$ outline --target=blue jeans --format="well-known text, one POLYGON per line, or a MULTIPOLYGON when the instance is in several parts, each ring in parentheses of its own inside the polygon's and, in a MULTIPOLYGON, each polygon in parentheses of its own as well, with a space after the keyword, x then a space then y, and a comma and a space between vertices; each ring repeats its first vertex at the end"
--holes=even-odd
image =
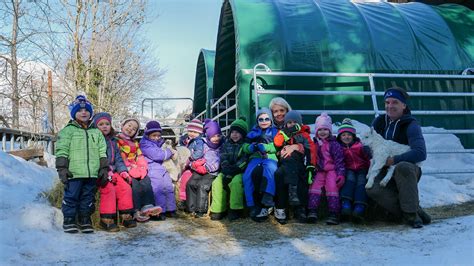
POLYGON ((78 178, 76 179, 69 179, 68 183, 65 186, 63 201, 62 206, 62 210, 64 217, 71 217, 75 218, 78 213, 81 216, 90 216, 95 210, 95 196, 97 188, 97 178, 78 178))
POLYGON ((345 199, 355 203, 356 204, 362 204, 367 205, 367 196, 365 188, 366 183, 367 169, 359 170, 357 171, 346 169, 346 180, 340 192, 340 196, 343 200, 345 199))

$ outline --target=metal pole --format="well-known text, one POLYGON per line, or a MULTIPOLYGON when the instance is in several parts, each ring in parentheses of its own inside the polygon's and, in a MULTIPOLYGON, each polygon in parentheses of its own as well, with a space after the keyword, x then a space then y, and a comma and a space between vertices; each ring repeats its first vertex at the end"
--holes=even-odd
POLYGON ((376 118, 379 114, 378 103, 377 105, 376 94, 375 87, 373 78, 373 74, 369 74, 368 78, 369 80, 370 88, 371 92, 371 96, 374 110, 375 112, 375 113, 376 118))
POLYGON ((266 65, 262 63, 259 63, 255 65, 253 69, 253 75, 255 98, 255 113, 257 113, 259 108, 259 103, 258 96, 259 98, 258 92, 258 88, 259 86, 257 82, 257 68, 262 67, 264 67, 266 73, 272 72, 271 71, 271 69, 266 65))

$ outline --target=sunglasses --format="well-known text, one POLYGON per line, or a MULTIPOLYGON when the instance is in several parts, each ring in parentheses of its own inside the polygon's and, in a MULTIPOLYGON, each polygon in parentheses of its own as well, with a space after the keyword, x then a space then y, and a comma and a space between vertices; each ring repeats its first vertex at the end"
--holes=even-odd
POLYGON ((272 120, 268 117, 264 118, 258 118, 258 122, 268 122, 272 120))

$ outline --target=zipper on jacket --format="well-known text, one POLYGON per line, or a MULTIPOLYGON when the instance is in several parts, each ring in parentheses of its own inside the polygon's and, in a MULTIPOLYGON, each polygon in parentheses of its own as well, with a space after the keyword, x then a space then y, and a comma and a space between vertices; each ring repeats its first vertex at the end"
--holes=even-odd
POLYGON ((84 129, 86 136, 86 142, 87 158, 87 163, 88 177, 91 178, 90 170, 89 159, 90 161, 89 148, 88 138, 89 138, 88 134, 87 129, 84 129))

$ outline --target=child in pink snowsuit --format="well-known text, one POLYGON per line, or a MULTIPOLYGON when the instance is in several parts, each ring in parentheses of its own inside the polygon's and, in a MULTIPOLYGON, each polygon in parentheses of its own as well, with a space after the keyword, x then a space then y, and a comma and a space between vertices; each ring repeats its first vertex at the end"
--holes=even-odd
POLYGON ((308 222, 313 223, 317 221, 317 210, 320 205, 322 196, 322 188, 324 187, 327 199, 329 212, 328 220, 325 222, 329 225, 335 225, 339 223, 340 205, 339 190, 344 183, 345 171, 343 149, 332 134, 332 119, 324 111, 316 120, 315 126, 316 130, 314 141, 318 146, 318 161, 316 177, 314 181, 310 180, 311 185, 309 190, 308 217, 308 222))
MULTIPOLYGON (((187 134, 183 135, 180 140, 180 145, 186 146, 190 150, 191 154, 188 165, 195 161, 204 162, 204 140, 202 139, 203 129, 203 125, 201 121, 197 119, 194 119, 188 123, 187 128, 187 134)), ((193 174, 191 169, 186 169, 181 175, 179 183, 179 196, 180 202, 178 202, 178 208, 182 210, 186 209, 185 202, 187 198, 186 193, 186 189, 187 183, 193 174)))
POLYGON ((112 127, 112 118, 110 114, 103 112, 95 115, 93 120, 95 127, 101 131, 105 138, 107 146, 107 156, 109 164, 109 182, 99 188, 100 194, 100 226, 105 230, 111 232, 120 231, 115 221, 117 217, 117 204, 120 215, 121 224, 126 228, 137 227, 132 215, 134 211, 132 197, 131 178, 128 173, 127 169, 121 156, 115 135, 115 131, 112 127))

